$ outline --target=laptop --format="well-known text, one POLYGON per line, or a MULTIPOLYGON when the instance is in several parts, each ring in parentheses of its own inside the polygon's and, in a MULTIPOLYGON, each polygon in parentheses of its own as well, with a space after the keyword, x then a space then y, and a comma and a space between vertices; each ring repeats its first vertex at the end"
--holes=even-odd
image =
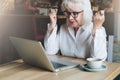
POLYGON ((70 68, 77 67, 81 64, 77 63, 68 61, 69 60, 60 59, 54 56, 49 56, 46 54, 44 49, 40 41, 37 41, 25 39, 16 37, 10 37, 10 39, 14 46, 18 52, 20 56, 23 60, 25 63, 35 66, 51 71, 56 72, 62 70, 68 69, 70 68))

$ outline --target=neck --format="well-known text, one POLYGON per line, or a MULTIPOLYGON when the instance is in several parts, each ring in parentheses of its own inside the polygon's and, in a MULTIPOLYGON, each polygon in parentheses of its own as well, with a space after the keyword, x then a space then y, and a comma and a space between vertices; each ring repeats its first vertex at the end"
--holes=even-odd
POLYGON ((76 34, 79 28, 77 27, 78 28, 74 28, 75 35, 76 37, 76 34))

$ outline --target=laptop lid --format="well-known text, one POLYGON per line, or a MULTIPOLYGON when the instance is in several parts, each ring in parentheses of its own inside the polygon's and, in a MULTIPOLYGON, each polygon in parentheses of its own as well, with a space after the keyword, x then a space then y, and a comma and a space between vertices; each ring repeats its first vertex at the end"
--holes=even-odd
POLYGON ((54 70, 51 64, 50 63, 50 62, 46 55, 43 54, 46 52, 43 51, 41 45, 39 44, 42 44, 36 41, 30 40, 19 38, 14 37, 10 37, 10 39, 13 44, 18 52, 20 56, 23 60, 25 63, 35 66, 41 67, 45 69, 47 69, 53 71, 54 70))
POLYGON ((10 39, 13 44, 17 50, 20 56, 23 60, 25 63, 35 66, 39 67, 52 71, 57 72, 55 71, 63 70, 69 68, 75 67, 79 65, 80 64, 66 61, 51 57, 47 58, 49 57, 47 56, 43 47, 41 43, 41 42, 36 41, 32 40, 25 39, 21 38, 14 37, 10 37, 10 39), (57 69, 54 68, 52 63, 50 62, 53 61, 66 64, 67 66, 57 69))

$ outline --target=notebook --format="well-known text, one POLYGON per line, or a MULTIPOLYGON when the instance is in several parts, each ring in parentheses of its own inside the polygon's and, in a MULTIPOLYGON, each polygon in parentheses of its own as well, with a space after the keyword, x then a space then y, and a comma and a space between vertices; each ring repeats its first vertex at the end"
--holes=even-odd
POLYGON ((20 56, 23 60, 25 63, 35 66, 51 71, 56 72, 58 71, 67 69, 79 66, 81 64, 77 63, 68 61, 69 60, 60 59, 54 56, 49 56, 46 54, 44 49, 40 41, 37 41, 25 39, 16 37, 10 37, 10 39, 14 46, 18 52, 20 56))

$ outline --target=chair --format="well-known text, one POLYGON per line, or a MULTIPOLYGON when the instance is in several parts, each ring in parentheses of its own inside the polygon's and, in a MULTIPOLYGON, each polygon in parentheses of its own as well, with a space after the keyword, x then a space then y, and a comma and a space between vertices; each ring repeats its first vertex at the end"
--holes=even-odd
POLYGON ((107 43, 107 47, 108 55, 107 60, 108 62, 112 62, 113 60, 113 49, 114 39, 114 35, 108 35, 107 43))
MULTIPOLYGON (((50 21, 49 17, 48 16, 44 16, 34 15, 33 18, 33 24, 34 36, 35 40, 43 41, 47 30, 47 25, 50 21)), ((63 16, 57 16, 58 18, 57 22, 58 26, 58 31, 59 29, 61 24, 64 24, 66 22, 66 18, 63 16)))
POLYGON ((114 36, 114 13, 112 12, 105 12, 105 23, 104 21, 103 25, 105 28, 107 36, 107 40, 108 44, 107 42, 108 51, 107 49, 108 53, 108 57, 107 60, 108 62, 112 62, 113 60, 113 50, 114 36))
POLYGON ((46 33, 47 29, 47 25, 49 21, 49 16, 48 18, 46 17, 39 16, 35 15, 34 17, 33 15, 33 23, 34 37, 35 40, 43 41, 44 39, 44 37, 46 33))

